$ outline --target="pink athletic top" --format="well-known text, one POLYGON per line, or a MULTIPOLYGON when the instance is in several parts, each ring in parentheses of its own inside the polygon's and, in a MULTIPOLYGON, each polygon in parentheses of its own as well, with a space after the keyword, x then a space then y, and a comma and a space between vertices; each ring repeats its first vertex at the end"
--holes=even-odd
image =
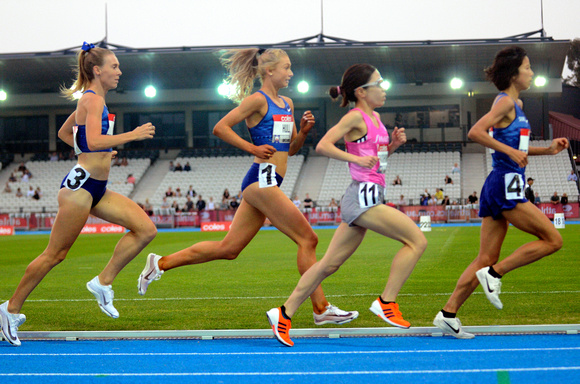
POLYGON ((359 156, 378 156, 383 159, 384 163, 381 169, 383 173, 379 172, 380 165, 380 161, 371 169, 365 168, 353 163, 348 163, 350 172, 353 180, 361 182, 372 182, 385 187, 385 178, 386 158, 388 155, 387 145, 389 144, 389 136, 385 127, 379 119, 379 115, 375 112, 373 113, 379 123, 379 127, 375 126, 371 118, 364 112, 358 108, 354 108, 350 111, 359 111, 363 118, 367 127, 367 134, 361 138, 354 142, 349 142, 345 140, 346 148, 346 152, 359 156))

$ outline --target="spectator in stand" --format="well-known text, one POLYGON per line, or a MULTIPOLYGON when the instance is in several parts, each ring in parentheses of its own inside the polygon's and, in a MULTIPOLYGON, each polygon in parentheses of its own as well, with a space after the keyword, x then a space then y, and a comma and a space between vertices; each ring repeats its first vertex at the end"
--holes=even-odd
POLYGON ((400 207, 407 205, 407 203, 404 197, 404 195, 400 195, 400 198, 396 205, 398 206, 396 207, 400 209, 400 207))
POLYGON ((302 203, 299 199, 297 195, 295 195, 293 201, 294 204, 299 210, 302 203))
POLYGON ((135 176, 133 174, 129 174, 126 180, 126 183, 135 185, 136 180, 135 176))
POLYGON ((123 157, 121 161, 121 164, 119 165, 123 166, 127 166, 129 165, 128 160, 126 157, 123 157))
POLYGON ((460 169, 458 165, 458 163, 454 163, 454 165, 452 169, 452 174, 456 173, 460 173, 460 169))
POLYGON ((23 197, 23 194, 20 187, 18 187, 16 193, 16 197, 23 197))
POLYGON ((177 187, 175 193, 175 197, 181 197, 184 195, 182 195, 180 187, 177 187))
POLYGON ((18 168, 17 167, 17 172, 19 172, 23 174, 24 174, 24 173, 27 169, 24 162, 21 162, 18 168))
POLYGON ((202 195, 199 195, 198 200, 196 203, 196 207, 198 212, 204 211, 206 207, 206 203, 204 199, 203 201, 202 195))
POLYGON ((229 204, 230 208, 235 210, 239 207, 240 203, 236 198, 237 197, 233 197, 229 200, 229 204))
POLYGON ((174 164, 173 161, 170 161, 169 164, 169 168, 168 168, 170 172, 174 172, 175 170, 176 169, 174 164))
POLYGON ((184 165, 183 170, 188 172, 191 171, 191 166, 189 162, 186 162, 185 167, 184 165))
POLYGON ((32 176, 32 175, 28 169, 26 169, 23 173, 21 180, 21 182, 29 182, 29 181, 32 176))
POLYGON ((170 185, 165 193, 166 198, 167 197, 171 197, 175 196, 175 192, 173 191, 171 186, 170 185))
POLYGON ((539 206, 541 203, 541 199, 539 195, 539 192, 535 192, 534 200, 534 204, 537 206, 539 206))
POLYGON ((213 197, 210 197, 208 202, 207 203, 207 210, 210 211, 214 211, 215 209, 215 204, 213 200, 213 197))
POLYGON ((395 186, 397 185, 402 186, 402 181, 399 176, 398 174, 395 179, 393 181, 392 185, 395 186))
POLYGON ((222 197, 222 200, 220 204, 218 209, 221 210, 228 210, 230 208, 229 201, 229 200, 224 197, 222 197))
POLYGON ((116 157, 114 163, 111 165, 116 166, 121 166, 122 164, 122 160, 118 157, 116 157))
POLYGON ((32 197, 32 198, 36 200, 40 200, 41 196, 42 198, 42 193, 40 189, 40 187, 37 187, 32 197))
POLYGON ((312 199, 310 198, 309 193, 306 193, 306 196, 303 202, 305 202, 304 203, 303 207, 306 209, 311 208, 309 209, 313 208, 314 204, 312 199))
POLYGON ((151 203, 150 203, 148 198, 147 200, 146 198, 145 203, 143 208, 145 212, 146 212, 148 216, 152 216, 153 214, 153 207, 151 203))
POLYGON ((441 205, 446 206, 451 204, 450 201, 449 196, 445 195, 441 203, 441 205))
POLYGON ((176 199, 172 202, 171 209, 172 207, 175 211, 176 212, 180 212, 180 209, 176 199))
POLYGON ((229 200, 231 196, 230 195, 228 188, 225 188, 225 189, 223 193, 223 198, 224 198, 229 200))
POLYGON ((187 200, 185 204, 184 211, 191 212, 195 211, 194 210, 194 202, 193 202, 191 197, 188 195, 186 198, 187 200))
POLYGON ((576 182, 578 179, 577 175, 575 174, 574 170, 572 170, 570 175, 568 175, 567 180, 570 181, 576 182))
POLYGON ((533 205, 535 202, 535 196, 532 186, 534 183, 534 179, 530 177, 528 177, 527 181, 527 185, 525 188, 524 194, 526 199, 528 199, 533 205))
POLYGON ((9 183, 7 180, 5 187, 3 191, 5 193, 12 193, 12 188, 11 188, 9 183))
POLYGON ((175 166, 174 172, 175 170, 175 172, 179 172, 183 171, 183 167, 182 166, 178 161, 175 166))
POLYGON ((27 198, 32 198, 32 197, 34 194, 34 190, 33 186, 30 185, 28 190, 27 193, 27 198))
POLYGON ((9 180, 7 181, 12 182, 16 182, 17 180, 16 175, 15 177, 14 172, 12 172, 9 177, 9 180))
POLYGON ((438 203, 442 201, 444 196, 443 194, 443 190, 439 188, 436 188, 436 192, 435 192, 434 196, 438 203))
POLYGON ((420 195, 420 205, 422 206, 426 206, 430 203, 429 202, 430 195, 427 195, 423 193, 423 194, 420 195))
POLYGON ((445 182, 445 184, 453 184, 453 182, 452 178, 447 175, 446 175, 444 180, 445 182))
POLYGON ((195 190, 194 190, 192 185, 190 185, 188 191, 187 190, 186 195, 191 197, 193 198, 197 196, 197 194, 195 190))
POLYGON ((53 162, 58 161, 59 159, 58 154, 56 152, 52 152, 50 157, 50 161, 53 162))
POLYGON ((560 201, 561 204, 564 205, 568 204, 568 198, 567 193, 563 193, 561 198, 560 201))
POLYGON ((329 204, 329 208, 337 208, 338 206, 338 205, 334 198, 331 198, 331 200, 329 204))
POLYGON ((550 202, 555 205, 560 203, 560 199, 557 193, 558 192, 554 192, 553 196, 550 198, 550 202))
POLYGON ((474 190, 473 194, 468 197, 468 202, 471 204, 476 204, 478 201, 477 192, 475 191, 474 190))
POLYGON ((171 205, 170 204, 167 199, 167 197, 163 197, 162 201, 161 206, 162 209, 166 209, 170 208, 171 205))

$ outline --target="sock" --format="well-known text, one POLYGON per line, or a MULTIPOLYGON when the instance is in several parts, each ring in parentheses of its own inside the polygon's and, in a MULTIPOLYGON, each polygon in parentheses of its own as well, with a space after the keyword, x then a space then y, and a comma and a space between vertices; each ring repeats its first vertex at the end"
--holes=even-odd
POLYGON ((454 313, 448 312, 442 309, 441 312, 445 318, 454 318, 456 317, 456 313, 454 313))
POLYGON ((380 295, 379 298, 379 299, 381 303, 387 305, 385 304, 395 303, 397 302, 395 302, 390 301, 388 302, 384 301, 380 295))
POLYGON ((496 278, 502 279, 501 278, 503 277, 497 273, 494 269, 493 266, 490 266, 488 273, 492 276, 496 278))
POLYGON ((286 313, 286 310, 284 305, 282 305, 281 308, 281 312, 283 317, 288 320, 292 320, 291 319, 286 313))

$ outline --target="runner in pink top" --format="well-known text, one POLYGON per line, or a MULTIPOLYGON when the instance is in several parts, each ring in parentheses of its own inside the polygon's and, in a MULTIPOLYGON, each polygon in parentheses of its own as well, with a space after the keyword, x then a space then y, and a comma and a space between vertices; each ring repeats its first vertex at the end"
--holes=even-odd
POLYGON ((375 109, 384 105, 386 94, 381 85, 382 77, 375 67, 367 64, 358 64, 350 67, 343 76, 341 85, 330 89, 330 95, 335 99, 342 95, 342 107, 354 102, 356 107, 350 111, 333 127, 329 130, 317 145, 317 152, 337 160, 348 162, 353 181, 347 189, 341 201, 341 223, 334 235, 324 257, 304 273, 294 291, 283 306, 269 310, 267 316, 278 341, 287 346, 294 345, 289 336, 292 317, 299 307, 324 279, 335 272, 358 249, 368 229, 400 242, 404 245, 397 251, 393 259, 389 278, 382 294, 372 304, 369 310, 391 325, 402 328, 410 328, 410 323, 404 319, 396 301, 399 292, 426 248, 427 242, 423 234, 415 223, 401 211, 383 204, 387 156, 407 141, 404 128, 394 128, 391 140, 375 109), (335 143, 344 137, 346 151, 339 149, 335 143))

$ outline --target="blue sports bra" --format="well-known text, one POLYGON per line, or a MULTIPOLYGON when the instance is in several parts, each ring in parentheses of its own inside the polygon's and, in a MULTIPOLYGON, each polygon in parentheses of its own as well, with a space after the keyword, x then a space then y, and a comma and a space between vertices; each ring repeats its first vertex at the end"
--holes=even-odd
POLYGON ((288 152, 294 128, 294 122, 291 108, 287 102, 283 99, 285 107, 281 108, 272 101, 270 97, 260 90, 259 92, 265 96, 268 106, 268 110, 266 114, 258 124, 252 128, 248 128, 253 144, 258 146, 266 144, 273 146, 277 151, 288 152))
MULTIPOLYGON (((78 155, 82 153, 105 152, 111 152, 112 148, 105 149, 97 151, 91 151, 88 147, 86 135, 86 125, 79 125, 73 128, 75 153, 78 155)), ((104 135, 112 135, 114 126, 115 115, 109 113, 107 106, 105 105, 103 110, 102 117, 102 125, 101 134, 104 135)), ((85 93, 89 92, 95 94, 95 92, 91 90, 87 90, 85 93)))

